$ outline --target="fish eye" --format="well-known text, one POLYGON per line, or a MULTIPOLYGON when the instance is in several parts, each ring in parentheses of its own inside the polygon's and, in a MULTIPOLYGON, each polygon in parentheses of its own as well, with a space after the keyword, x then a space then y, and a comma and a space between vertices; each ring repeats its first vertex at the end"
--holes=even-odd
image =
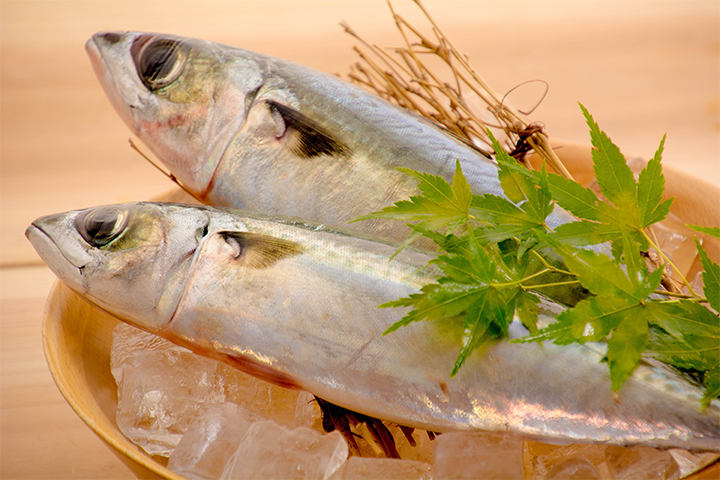
POLYGON ((180 41, 165 38, 151 39, 141 37, 137 40, 142 41, 133 46, 133 56, 138 74, 145 86, 154 91, 169 85, 179 78, 183 71, 187 60, 188 47, 180 41))
POLYGON ((75 221, 75 227, 85 241, 90 245, 94 247, 101 247, 107 245, 118 237, 124 231, 128 221, 128 214, 127 210, 115 207, 103 207, 85 211, 76 216, 75 221))

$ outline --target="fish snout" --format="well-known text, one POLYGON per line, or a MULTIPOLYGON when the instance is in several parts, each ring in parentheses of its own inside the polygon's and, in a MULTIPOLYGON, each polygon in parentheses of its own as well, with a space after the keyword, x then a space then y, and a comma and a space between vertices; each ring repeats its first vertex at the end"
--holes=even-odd
POLYGON ((59 232, 54 232, 44 221, 48 217, 34 221, 27 229, 25 234, 42 260, 58 278, 75 291, 81 292, 85 290, 83 278, 83 270, 93 258, 83 248, 65 248, 58 244, 55 238, 59 232))
POLYGON ((102 49, 105 47, 110 47, 119 43, 123 41, 127 37, 130 32, 126 31, 103 31, 94 34, 88 41, 86 44, 86 49, 91 43, 95 44, 96 48, 102 49))
POLYGON ((55 214, 36 219, 25 232, 26 236, 41 257, 51 267, 51 263, 66 262, 76 269, 82 269, 94 259, 88 252, 88 247, 83 241, 68 214, 55 214))
POLYGON ((115 44, 121 41, 124 36, 127 33, 125 32, 108 31, 110 32, 100 32, 94 36, 101 38, 110 44, 115 44))
POLYGON ((131 57, 131 47, 137 34, 133 32, 106 31, 94 34, 85 44, 86 51, 94 71, 102 87, 111 103, 127 126, 137 135, 135 124, 133 109, 143 105, 143 95, 147 96, 143 86, 135 71, 135 67, 131 57))
POLYGON ((90 58, 93 65, 102 61, 103 53, 119 43, 124 39, 128 32, 106 31, 108 32, 100 32, 95 34, 86 42, 85 47, 87 53, 90 58))

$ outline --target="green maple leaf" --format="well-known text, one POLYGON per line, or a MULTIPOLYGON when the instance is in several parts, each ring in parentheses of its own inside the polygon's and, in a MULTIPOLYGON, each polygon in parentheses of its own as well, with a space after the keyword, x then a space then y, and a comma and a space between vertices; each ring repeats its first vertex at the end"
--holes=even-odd
POLYGON ((717 366, 707 371, 704 374, 705 393, 700 403, 705 407, 707 407, 713 399, 720 397, 720 366, 717 366))
POLYGON ((379 308, 398 307, 414 307, 411 311, 400 320, 389 327, 383 334, 390 333, 413 322, 428 320, 435 320, 455 317, 465 312, 470 305, 481 295, 486 287, 482 287, 447 282, 426 285, 421 289, 421 293, 416 294, 380 305, 379 308))
MULTIPOLYGON (((635 289, 637 299, 645 298, 659 286, 662 274, 662 270, 658 269, 653 272, 654 277, 649 276, 647 266, 645 262, 641 257, 638 243, 634 241, 633 235, 629 232, 625 224, 620 221, 621 235, 620 242, 616 243, 622 246, 622 251, 619 256, 626 266, 626 274, 631 284, 635 289)), ((620 218, 622 221, 622 212, 620 212, 620 218)))
POLYGON ((707 370, 717 367, 720 363, 720 318, 705 307, 697 303, 686 300, 680 300, 672 303, 649 303, 648 308, 648 321, 660 329, 654 333, 653 340, 648 347, 648 354, 665 362, 678 367, 689 369, 707 370))
POLYGON ((573 182, 556 175, 549 175, 548 179, 553 197, 560 206, 572 213, 583 221, 561 225, 556 229, 555 238, 572 244, 585 245, 615 240, 623 227, 629 229, 645 251, 649 246, 642 233, 643 229, 664 219, 669 212, 673 199, 662 201, 665 181, 662 174, 661 159, 665 138, 664 136, 654 156, 640 174, 637 183, 621 151, 599 127, 587 110, 581 104, 580 106, 589 126, 593 148, 592 155, 596 179, 602 193, 610 203, 601 202, 592 191, 573 182))
MULTIPOLYGON (((595 177, 602 193, 616 208, 635 213, 637 212, 637 187, 631 170, 627 164, 621 151, 599 127, 585 107, 580 105, 582 112, 586 119, 590 132, 591 140, 593 147, 592 155, 595 177)), ((637 218, 631 219, 637 225, 637 218)))
POLYGON ((493 147, 497 153, 496 158, 498 165, 498 174, 503 191, 507 198, 488 195, 484 195, 474 198, 472 204, 473 212, 482 218, 487 219, 495 225, 502 224, 522 225, 527 229, 542 227, 544 232, 546 218, 552 211, 552 197, 546 173, 544 169, 540 172, 533 172, 521 166, 502 149, 499 143, 490 130, 488 131, 493 147))
POLYGON ((421 290, 421 294, 413 294, 407 297, 380 305, 381 308, 392 307, 413 307, 413 309, 399 321, 392 325, 385 333, 393 331, 400 327, 416 321, 444 319, 464 314, 473 303, 484 298, 497 270, 495 262, 486 251, 475 242, 471 238, 467 245, 458 251, 462 253, 441 255, 429 262, 437 265, 446 275, 439 278, 436 283, 425 285, 421 290))
POLYGON ((664 219, 668 214, 673 200, 669 199, 663 202, 662 197, 664 190, 665 180, 662 174, 661 159, 666 137, 664 134, 658 149, 653 158, 641 172, 638 179, 636 192, 638 215, 641 228, 645 228, 664 219))
MULTIPOLYGON (((398 168, 398 170, 418 180, 418 187, 422 195, 412 196, 407 200, 400 201, 379 211, 354 219, 349 223, 376 218, 384 218, 410 222, 417 221, 421 227, 427 230, 436 230, 445 229, 451 232, 459 229, 468 223, 471 217, 469 210, 473 197, 470 186, 463 174, 458 160, 456 160, 456 169, 451 186, 443 177, 419 172, 405 168, 398 168)), ((420 231, 415 230, 410 235, 398 248, 392 257, 423 235, 420 231)))
MULTIPOLYGON (((666 217, 673 199, 663 201, 664 185, 661 162, 665 139, 636 181, 621 152, 581 105, 592 137, 594 169, 600 190, 609 202, 600 201, 593 191, 557 175, 524 169, 506 154, 490 133, 497 155, 499 179, 505 196, 473 195, 457 161, 452 185, 439 176, 399 169, 417 180, 420 194, 357 220, 385 217, 411 223, 412 233, 399 249, 423 235, 436 243, 441 252, 431 263, 444 274, 435 283, 424 286, 420 292, 381 306, 409 308, 408 313, 388 329, 385 334, 416 321, 440 321, 462 330, 460 349, 451 375, 455 375, 477 347, 487 340, 507 335, 508 324, 516 314, 531 333, 516 343, 551 341, 559 345, 603 341, 607 343, 607 358, 613 390, 619 391, 644 354, 695 374, 705 382, 704 405, 720 394, 720 318, 697 301, 666 299, 656 296, 663 269, 650 272, 640 252, 651 243, 642 230, 666 217), (571 306, 557 316, 556 322, 538 331, 539 298, 531 291, 536 291, 571 306), (545 220, 553 208, 553 201, 580 219, 560 226, 550 233, 545 220), (613 247, 577 248, 607 242, 613 247)), ((720 306, 720 270, 697 241, 708 304, 717 311, 720 306)), ((701 232, 720 239, 720 228, 691 226, 701 232)))
POLYGON ((615 260, 606 255, 589 250, 580 249, 554 241, 555 248, 562 255, 565 262, 572 272, 576 274, 581 284, 595 295, 614 298, 623 298, 630 302, 642 303, 659 285, 662 275, 662 270, 656 270, 650 274, 644 264, 636 264, 633 279, 629 278, 627 271, 615 260))
POLYGON ((552 199, 545 169, 540 172, 533 172, 520 165, 502 149, 499 143, 489 130, 488 131, 494 149, 497 153, 495 158, 498 164, 500 182, 504 193, 508 199, 517 204, 521 204, 522 209, 532 221, 541 225, 544 224, 546 218, 552 210, 552 199))
POLYGON ((613 391, 618 391, 622 385, 630 376, 636 367, 647 345, 649 329, 648 324, 643 314, 644 310, 632 311, 625 311, 623 320, 619 324, 608 341, 608 348, 607 355, 613 391))
POLYGON ((554 344, 565 345, 573 343, 584 343, 590 341, 603 341, 621 321, 624 313, 633 306, 623 299, 612 297, 591 297, 578 303, 574 308, 566 310, 557 316, 556 321, 538 332, 515 341, 519 343, 527 343, 538 341, 552 340, 554 344))
POLYGON ((534 222, 530 216, 523 210, 508 200, 502 197, 490 194, 486 194, 479 196, 475 196, 471 203, 471 209, 473 216, 494 224, 502 222, 506 223, 510 225, 515 225, 527 229, 537 226, 537 222, 534 222))
POLYGON ((538 331, 537 325, 539 309, 539 303, 540 299, 535 295, 528 291, 518 289, 513 299, 510 299, 514 302, 516 312, 523 325, 533 334, 538 331))
MULTIPOLYGON (((507 302, 502 293, 494 288, 484 288, 467 310, 464 321, 464 331, 461 348, 450 376, 454 377, 470 355, 482 341, 486 339, 488 331, 494 321, 499 328, 501 336, 507 334, 508 317, 512 315, 507 307, 507 302)), ((488 338, 500 336, 496 333, 488 338)))
POLYGON ((695 225, 691 225, 687 225, 687 226, 699 232, 705 233, 718 239, 720 239, 720 227, 710 227, 695 225))
POLYGON ((472 249, 470 255, 440 255, 429 263, 436 264, 444 272, 448 280, 462 284, 487 284, 491 282, 496 272, 496 265, 485 250, 479 248, 478 250, 472 249))
POLYGON ((613 223, 616 218, 615 209, 610 205, 600 200, 592 190, 562 176, 555 174, 549 174, 548 179, 553 197, 564 208, 572 213, 579 218, 605 223, 613 223))
POLYGON ((553 238, 562 242, 574 245, 594 245, 612 241, 618 238, 621 232, 620 226, 614 224, 598 223, 579 221, 562 224, 558 226, 553 233, 553 238))
POLYGON ((705 386, 705 393, 700 403, 707 406, 711 400, 720 396, 720 318, 705 307, 695 302, 680 300, 679 302, 668 304, 650 304, 648 310, 649 315, 648 320, 655 328, 651 331, 646 354, 665 363, 679 368, 703 372, 703 379, 705 386))
POLYGON ((705 250, 696 237, 695 241, 697 250, 704 270, 702 274, 704 288, 704 293, 710 305, 716 312, 720 312, 720 266, 717 264, 711 261, 705 250))
POLYGON ((620 240, 622 265, 619 258, 611 258, 604 254, 567 245, 551 238, 547 241, 562 255, 566 265, 576 275, 581 284, 596 296, 580 302, 574 307, 558 315, 556 322, 535 334, 524 338, 521 342, 551 340, 557 344, 581 343, 606 339, 608 344, 608 360, 613 390, 619 389, 636 367, 648 342, 647 297, 659 287, 663 270, 656 270, 650 273, 640 256, 639 245, 633 239, 631 233, 624 222, 620 222, 621 234, 620 240))
MULTIPOLYGON (((475 349, 486 340, 507 335, 508 327, 518 304, 525 322, 531 328, 536 329, 538 297, 519 288, 496 287, 519 276, 525 264, 515 262, 508 266, 497 246, 482 247, 470 230, 462 243, 455 243, 452 253, 442 254, 430 261, 445 274, 435 283, 423 286, 420 293, 381 305, 380 307, 411 307, 410 311, 399 321, 392 325, 385 334, 414 322, 427 320, 454 321, 462 317, 463 333, 460 349, 451 376, 455 375, 475 349)), ((448 235, 437 239, 440 244, 450 240, 448 235)))
POLYGON ((503 191, 507 198, 488 194, 474 196, 471 203, 470 212, 473 217, 491 224, 476 230, 475 235, 481 243, 497 243, 508 239, 522 237, 535 231, 546 232, 546 218, 552 211, 552 198, 547 174, 544 169, 540 172, 533 172, 521 166, 504 151, 490 131, 487 131, 497 152, 498 174, 503 191))

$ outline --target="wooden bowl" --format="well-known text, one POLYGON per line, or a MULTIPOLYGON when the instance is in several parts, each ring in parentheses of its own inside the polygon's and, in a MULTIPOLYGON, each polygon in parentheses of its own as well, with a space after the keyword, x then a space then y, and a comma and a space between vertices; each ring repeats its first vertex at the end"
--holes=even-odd
MULTIPOLYGON (((119 321, 83 300, 57 280, 49 294, 43 321, 43 345, 49 369, 61 393, 84 422, 107 443, 125 464, 140 478, 160 478, 179 480, 184 478, 166 469, 167 461, 164 457, 150 457, 124 436, 116 425, 117 387, 110 369, 110 352, 113 330, 119 321)), ((668 196, 677 196, 673 211, 686 222, 720 227, 720 213, 717 208, 720 203, 720 189, 681 172, 674 171, 666 176, 668 196)), ((572 174, 586 183, 592 180, 590 147, 566 144, 557 152, 572 174)), ((696 480, 720 478, 720 462, 690 477, 696 480)), ((180 189, 159 198, 166 201, 192 202, 180 189)), ((705 246, 717 262, 719 247, 713 239, 706 239, 705 246)))
POLYGON ((43 342, 45 354, 50 371, 60 391, 72 408, 89 427, 105 441, 138 478, 147 479, 165 478, 172 480, 184 479, 166 468, 167 460, 160 457, 150 457, 123 435, 116 424, 117 387, 110 369, 110 352, 112 341, 112 331, 120 322, 106 313, 92 306, 59 281, 56 281, 50 292, 46 306, 43 327, 43 342))

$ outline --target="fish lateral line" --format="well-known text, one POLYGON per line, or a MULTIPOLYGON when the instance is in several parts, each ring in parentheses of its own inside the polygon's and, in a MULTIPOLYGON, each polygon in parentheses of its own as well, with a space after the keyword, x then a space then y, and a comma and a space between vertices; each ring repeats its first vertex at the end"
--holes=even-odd
POLYGON ((272 100, 265 100, 274 116, 278 115, 284 124, 284 132, 278 138, 283 136, 287 131, 288 137, 287 148, 300 158, 308 159, 325 155, 346 157, 350 157, 350 149, 342 142, 315 121, 297 110, 272 100))

